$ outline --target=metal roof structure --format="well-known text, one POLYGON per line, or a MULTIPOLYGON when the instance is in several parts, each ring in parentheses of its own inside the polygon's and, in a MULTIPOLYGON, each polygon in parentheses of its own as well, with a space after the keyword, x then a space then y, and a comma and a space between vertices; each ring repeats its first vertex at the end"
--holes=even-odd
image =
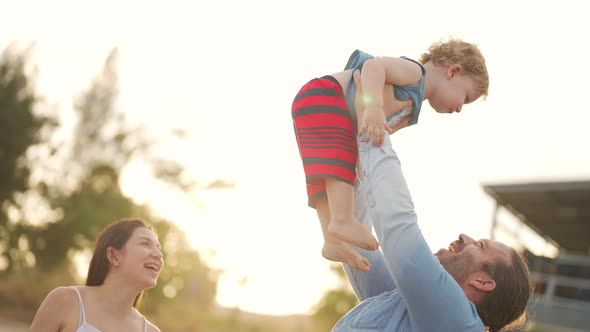
POLYGON ((502 206, 510 211, 524 223, 540 235, 558 245, 561 252, 590 255, 590 180, 588 181, 554 182, 545 182, 514 184, 490 185, 483 185, 483 190, 494 199, 498 206, 502 206))

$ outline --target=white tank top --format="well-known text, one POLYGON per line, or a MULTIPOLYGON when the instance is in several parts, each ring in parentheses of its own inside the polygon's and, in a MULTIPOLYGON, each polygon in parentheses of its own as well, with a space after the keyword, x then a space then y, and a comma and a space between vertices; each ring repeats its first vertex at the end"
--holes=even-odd
MULTIPOLYGON (((78 289, 78 287, 72 286, 72 287, 75 291, 78 297, 80 306, 80 324, 76 331, 77 332, 102 332, 86 322, 85 315, 85 313, 82 300, 81 295, 78 289)), ((144 318, 144 327, 143 332, 147 332, 147 323, 145 317, 144 318)))

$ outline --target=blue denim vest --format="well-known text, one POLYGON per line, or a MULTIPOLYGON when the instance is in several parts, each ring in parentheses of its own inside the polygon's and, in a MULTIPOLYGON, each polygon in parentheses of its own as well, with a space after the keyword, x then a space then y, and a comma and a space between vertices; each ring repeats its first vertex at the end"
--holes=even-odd
MULTIPOLYGON (((394 96, 401 101, 412 100, 413 104, 411 110, 406 109, 393 113, 386 118, 391 127, 398 123, 407 116, 412 116, 407 126, 413 125, 417 123, 424 95, 424 86, 426 74, 426 70, 424 66, 418 62, 403 56, 401 58, 411 61, 419 65, 422 71, 422 78, 419 83, 414 85, 394 86, 394 96)), ((344 70, 355 69, 361 70, 364 63, 368 60, 375 57, 360 50, 355 50, 349 58, 344 70)), ((347 105, 351 111, 356 123, 355 102, 355 96, 356 88, 352 73, 347 87, 346 100, 347 105)))

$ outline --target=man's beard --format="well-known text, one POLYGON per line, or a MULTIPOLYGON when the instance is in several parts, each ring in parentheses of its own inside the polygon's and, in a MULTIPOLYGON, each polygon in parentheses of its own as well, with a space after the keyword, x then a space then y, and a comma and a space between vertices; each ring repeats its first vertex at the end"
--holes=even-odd
POLYGON ((451 256, 443 257, 439 258, 440 263, 445 269, 457 282, 459 284, 463 283, 469 275, 476 271, 480 270, 480 266, 475 261, 474 257, 466 253, 462 252, 451 256))

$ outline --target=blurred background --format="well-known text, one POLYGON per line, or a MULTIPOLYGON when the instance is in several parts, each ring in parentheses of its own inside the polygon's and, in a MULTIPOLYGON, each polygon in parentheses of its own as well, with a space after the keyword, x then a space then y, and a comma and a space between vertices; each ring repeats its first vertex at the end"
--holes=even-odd
POLYGON ((156 226, 167 260, 157 286, 148 292, 141 311, 164 331, 327 331, 356 303, 339 267, 321 258, 322 236, 315 212, 306 206, 304 178, 290 118, 291 99, 309 79, 340 71, 355 48, 376 55, 419 57, 432 43, 453 35, 478 45, 486 58, 491 80, 489 97, 466 106, 460 115, 438 115, 425 103, 418 124, 391 136, 408 180, 423 233, 432 250, 445 247, 462 232, 476 238, 494 237, 525 252, 541 271, 537 278, 541 288, 530 309, 546 312, 532 316, 528 331, 590 331, 590 112, 585 99, 590 71, 583 61, 590 56, 590 23, 580 1, 423 1, 418 4, 391 1, 0 1, 0 331, 25 331, 46 293, 56 286, 84 283, 92 246, 98 232, 111 222, 125 217, 140 217, 156 226), (542 322, 534 317, 551 317, 552 305, 567 309, 554 315, 560 319, 542 322), (560 262, 579 267, 564 273, 560 262), (582 313, 562 320, 564 313, 582 313))

